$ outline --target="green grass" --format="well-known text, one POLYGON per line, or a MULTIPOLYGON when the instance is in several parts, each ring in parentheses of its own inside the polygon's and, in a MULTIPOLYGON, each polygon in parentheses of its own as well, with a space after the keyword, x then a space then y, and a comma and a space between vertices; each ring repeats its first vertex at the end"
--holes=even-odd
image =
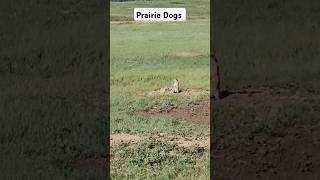
POLYGON ((2 42, 0 46, 0 128, 0 170, 2 179, 52 179, 53 176, 57 179, 100 179, 105 177, 106 172, 93 169, 79 170, 71 165, 73 161, 94 158, 106 158, 106 139, 106 115, 99 104, 105 99, 105 91, 107 82, 105 78, 106 42, 100 38, 105 34, 105 10, 102 3, 90 1, 75 5, 72 0, 62 2, 52 1, 21 1, 1 1, 1 18, 0 31, 2 42), (73 11, 66 15, 65 11, 73 11))
POLYGON ((112 152, 114 156, 112 167, 114 174, 113 179, 136 179, 138 178, 143 179, 207 179, 209 178, 209 156, 208 152, 204 152, 196 146, 188 148, 178 147, 175 145, 169 144, 165 142, 153 140, 145 140, 139 143, 138 143, 136 148, 132 148, 129 146, 123 145, 113 148, 112 152), (169 155, 169 151, 175 149, 181 157, 169 155), (127 169, 126 172, 122 170, 127 169), (126 168, 130 167, 130 169, 126 168))
MULTIPOLYGON (((249 85, 253 88, 264 86, 271 86, 276 87, 282 84, 291 84, 301 90, 309 89, 318 92, 320 85, 320 73, 319 69, 320 65, 320 34, 318 30, 320 26, 320 5, 318 1, 314 0, 308 0, 307 3, 297 0, 285 1, 287 0, 270 0, 258 2, 254 0, 233 0, 229 1, 217 0, 214 5, 215 16, 214 23, 214 44, 219 61, 222 79, 222 85, 227 89, 240 89, 249 85)), ((246 107, 217 105, 215 113, 212 115, 214 119, 214 130, 215 140, 230 144, 251 143, 260 138, 270 138, 284 135, 286 129, 297 126, 304 126, 309 127, 320 123, 319 117, 320 113, 319 100, 315 99, 302 103, 294 103, 290 105, 285 104, 276 106, 266 105, 262 108, 252 108, 246 107)))
POLYGON ((222 1, 217 1, 214 5, 216 14, 214 21, 214 35, 216 52, 220 60, 224 86, 236 88, 245 85, 249 85, 258 86, 284 82, 290 82, 301 87, 320 88, 319 80, 320 74, 318 68, 320 65, 319 59, 320 55, 320 34, 318 30, 320 26, 319 20, 320 16, 318 1, 310 0, 305 4, 298 0, 288 1, 282 0, 278 1, 272 0, 263 1, 258 3, 252 0, 244 1, 233 0, 228 2, 222 1))
MULTIPOLYGON (((111 17, 112 21, 121 20, 132 20, 133 7, 186 7, 191 20, 201 18, 200 22, 193 20, 181 23, 163 23, 141 24, 132 23, 111 25, 111 78, 110 82, 111 88, 111 133, 166 133, 181 135, 204 136, 209 136, 209 127, 196 125, 166 117, 145 117, 137 116, 136 112, 146 112, 152 108, 161 111, 167 110, 179 106, 185 106, 209 99, 206 95, 192 97, 172 96, 162 96, 154 97, 143 94, 160 88, 171 85, 174 78, 178 78, 183 88, 197 88, 209 91, 209 8, 207 5, 201 13, 199 9, 210 1, 200 0, 202 1, 178 1, 185 4, 173 4, 174 1, 141 1, 125 3, 111 3, 111 17), (183 58, 174 55, 182 51, 201 52, 203 56, 183 58)), ((181 156, 173 157, 168 154, 173 145, 166 142, 141 142, 133 147, 129 146, 112 147, 113 156, 111 167, 111 175, 115 179, 209 179, 209 152, 201 153, 191 153, 181 156)))
POLYGON ((277 137, 285 137, 287 132, 286 129, 298 126, 303 127, 311 127, 319 124, 320 120, 319 118, 320 112, 319 100, 312 103, 295 104, 287 105, 283 105, 279 107, 272 107, 272 105, 266 105, 263 109, 261 108, 234 107, 222 106, 217 107, 215 113, 211 115, 214 116, 214 136, 217 143, 222 141, 226 144, 230 145, 247 144, 251 144, 259 141, 277 137))

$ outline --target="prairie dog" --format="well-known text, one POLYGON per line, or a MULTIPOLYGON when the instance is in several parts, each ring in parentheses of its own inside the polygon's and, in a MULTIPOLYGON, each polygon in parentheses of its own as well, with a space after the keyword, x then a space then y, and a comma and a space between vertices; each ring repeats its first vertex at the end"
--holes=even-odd
POLYGON ((220 76, 219 71, 218 60, 215 55, 216 54, 211 54, 210 58, 211 64, 210 62, 211 68, 211 87, 212 91, 211 97, 213 97, 217 100, 221 99, 220 98, 220 76))
POLYGON ((174 79, 173 88, 172 89, 173 93, 179 93, 180 91, 180 85, 178 79, 174 79))

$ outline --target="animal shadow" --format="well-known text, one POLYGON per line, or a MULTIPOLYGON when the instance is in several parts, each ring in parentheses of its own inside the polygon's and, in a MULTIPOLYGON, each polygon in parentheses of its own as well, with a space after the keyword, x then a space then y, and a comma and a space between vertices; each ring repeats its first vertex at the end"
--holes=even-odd
MULTIPOLYGON (((224 91, 220 91, 219 98, 221 100, 233 95, 240 94, 246 94, 251 95, 255 94, 262 93, 262 91, 256 90, 240 90, 234 91, 222 90, 224 91)), ((214 99, 216 98, 212 97, 210 97, 214 99)))

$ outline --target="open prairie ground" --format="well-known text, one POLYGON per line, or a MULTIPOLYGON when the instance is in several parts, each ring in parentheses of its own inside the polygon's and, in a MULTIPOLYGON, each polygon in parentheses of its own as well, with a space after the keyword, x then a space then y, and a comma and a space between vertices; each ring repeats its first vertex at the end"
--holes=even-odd
POLYGON ((219 59, 225 97, 218 103, 214 104, 214 115, 212 113, 214 142, 213 142, 217 179, 319 179, 320 163, 320 55, 320 3, 315 0, 300 1, 272 0, 263 1, 247 0, 233 0, 229 1, 215 0, 214 7, 215 14, 213 27, 216 53, 219 59))
POLYGON ((106 152, 107 120, 106 108, 104 104, 107 100, 106 94, 108 81, 106 67, 107 60, 106 47, 106 13, 105 4, 101 1, 77 1, 72 0, 58 1, 14 1, 6 0, 1 2, 0 11, 0 145, 0 165, 1 179, 103 179, 107 174, 105 169, 104 162, 107 156, 106 152))
POLYGON ((209 0, 191 1, 180 1, 144 1, 111 3, 111 78, 110 82, 111 88, 111 174, 113 179, 209 179, 209 76, 210 72, 209 63, 209 0), (134 7, 186 7, 188 21, 179 23, 136 23, 132 21, 134 7), (172 86, 174 78, 179 79, 182 90, 179 94, 164 93, 161 89, 172 86))

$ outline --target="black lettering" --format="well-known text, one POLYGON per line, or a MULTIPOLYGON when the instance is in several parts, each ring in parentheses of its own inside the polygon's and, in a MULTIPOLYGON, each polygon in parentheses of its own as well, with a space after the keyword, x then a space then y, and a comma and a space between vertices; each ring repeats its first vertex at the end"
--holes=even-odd
POLYGON ((142 13, 141 12, 137 12, 137 19, 140 15, 141 16, 142 13))
POLYGON ((174 20, 177 20, 178 16, 178 14, 174 14, 174 20))
POLYGON ((167 13, 169 12, 164 12, 164 18, 167 18, 169 14, 167 13))

